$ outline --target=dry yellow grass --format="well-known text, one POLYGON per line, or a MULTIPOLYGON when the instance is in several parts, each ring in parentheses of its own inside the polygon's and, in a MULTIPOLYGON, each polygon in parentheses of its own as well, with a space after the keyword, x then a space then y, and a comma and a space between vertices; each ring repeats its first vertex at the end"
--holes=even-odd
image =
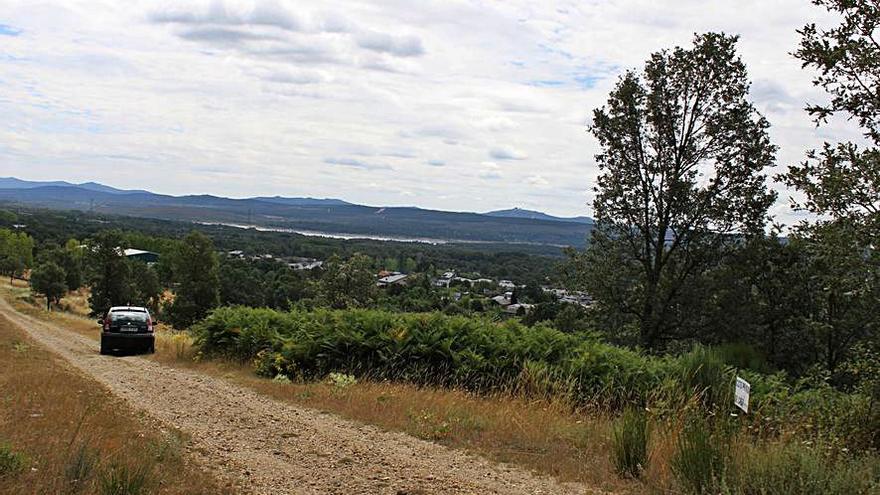
POLYGON ((141 417, 99 384, 83 376, 25 337, 21 331, 0 316, 0 396, 4 405, 0 410, 0 443, 24 457, 20 469, 1 478, 0 494, 103 493, 102 483, 112 470, 143 473, 148 493, 177 494, 199 494, 232 493, 230 488, 221 486, 203 470, 188 463, 183 455, 186 439, 176 431, 163 429, 141 417))

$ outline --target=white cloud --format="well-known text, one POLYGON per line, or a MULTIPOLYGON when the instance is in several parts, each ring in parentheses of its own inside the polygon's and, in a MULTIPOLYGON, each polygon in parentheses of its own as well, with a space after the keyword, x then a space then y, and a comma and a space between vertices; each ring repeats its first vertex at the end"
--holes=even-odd
POLYGON ((247 25, 272 26, 286 30, 296 31, 302 29, 302 22, 291 12, 275 0, 261 0, 244 5, 220 0, 213 0, 206 4, 202 2, 198 4, 182 2, 166 8, 153 11, 149 16, 151 21, 161 23, 231 25, 247 25))
POLYGON ((424 48, 420 39, 415 36, 393 36, 386 33, 371 31, 366 31, 361 33, 357 34, 355 38, 358 46, 370 50, 378 52, 388 53, 395 56, 404 57, 412 57, 424 54, 424 48))
POLYGON ((494 147, 489 152, 489 156, 494 159, 499 160, 524 160, 529 157, 525 152, 509 147, 494 147))
MULTIPOLYGON (((331 196, 368 204, 412 204, 432 208, 481 211, 528 204, 557 215, 588 215, 588 192, 595 182, 597 143, 584 129, 592 109, 602 105, 618 74, 630 67, 640 67, 653 50, 688 44, 694 32, 721 30, 742 35, 739 47, 753 80, 752 93, 756 105, 770 120, 781 166, 797 162, 822 140, 858 135, 850 126, 816 130, 801 107, 824 99, 790 53, 798 45, 797 29, 807 22, 827 22, 819 9, 801 0, 733 2, 729 0, 662 2, 635 0, 529 2, 525 1, 414 2, 367 0, 295 2, 291 0, 218 0, 95 2, 84 0, 10 1, 4 2, 0 87, 0 174, 33 179, 97 180, 121 187, 146 188, 170 194, 283 195, 331 196)), ((794 219, 783 201, 791 194, 775 183, 781 200, 773 209, 784 220, 794 219)))

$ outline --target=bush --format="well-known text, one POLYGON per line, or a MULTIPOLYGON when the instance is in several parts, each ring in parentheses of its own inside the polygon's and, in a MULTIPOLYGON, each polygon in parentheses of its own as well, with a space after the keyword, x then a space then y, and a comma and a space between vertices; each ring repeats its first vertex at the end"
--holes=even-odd
POLYGON ((243 361, 252 361, 260 374, 271 378, 278 374, 316 379, 334 372, 376 379, 398 380, 430 385, 453 386, 479 391, 517 388, 524 369, 532 363, 541 369, 544 390, 568 390, 577 403, 618 406, 636 401, 644 402, 647 393, 659 383, 659 369, 652 360, 636 352, 610 346, 582 336, 567 335, 540 323, 531 328, 511 320, 500 323, 484 318, 445 315, 439 313, 409 314, 372 310, 326 310, 279 312, 270 310, 238 307, 219 309, 194 328, 197 344, 206 355, 219 355, 243 361))
POLYGON ((676 449, 671 460, 672 471, 681 488, 686 492, 696 494, 719 493, 723 486, 728 454, 728 439, 721 435, 714 433, 709 423, 700 417, 688 422, 680 433, 676 449))
POLYGON ((0 444, 0 478, 19 473, 23 469, 26 462, 26 457, 22 454, 14 451, 10 445, 3 443, 5 444, 0 444))
POLYGON ((638 478, 643 470, 647 467, 648 459, 649 428, 647 415, 643 409, 630 408, 625 411, 621 418, 616 421, 612 433, 612 460, 617 471, 620 475, 638 478))

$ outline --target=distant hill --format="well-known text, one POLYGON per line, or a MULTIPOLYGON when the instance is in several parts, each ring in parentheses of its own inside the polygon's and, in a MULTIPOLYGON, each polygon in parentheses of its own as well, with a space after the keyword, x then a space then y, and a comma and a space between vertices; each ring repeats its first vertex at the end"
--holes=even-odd
POLYGON ((590 224, 594 223, 593 219, 584 216, 574 217, 558 217, 549 215, 542 212, 518 208, 511 209, 492 211, 485 213, 485 215, 497 217, 514 218, 522 218, 542 220, 590 224))
POLYGON ((592 227, 589 223, 556 218, 531 218, 527 216, 505 216, 460 212, 448 212, 409 207, 372 207, 353 204, 336 199, 266 197, 237 199, 206 195, 172 196, 143 191, 126 191, 95 183, 75 184, 60 181, 39 183, 8 178, 0 180, 0 202, 15 203, 67 210, 75 209, 148 218, 257 226, 355 236, 360 235, 406 239, 431 239, 447 241, 549 245, 556 246, 583 246, 592 227))
POLYGON ((138 190, 124 190, 115 188, 94 182, 88 182, 77 184, 64 181, 27 181, 11 177, 0 178, 0 189, 31 189, 41 187, 73 187, 88 190, 115 194, 140 193, 145 193, 148 191, 138 190))
POLYGON ((352 205, 352 203, 337 199, 329 198, 293 198, 277 196, 272 197, 256 197, 251 199, 268 202, 293 206, 339 206, 352 205))

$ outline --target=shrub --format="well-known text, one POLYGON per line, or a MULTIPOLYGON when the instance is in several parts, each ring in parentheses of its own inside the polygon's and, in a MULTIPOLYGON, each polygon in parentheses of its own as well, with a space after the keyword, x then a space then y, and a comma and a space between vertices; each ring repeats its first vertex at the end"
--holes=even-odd
POLYGON ((0 445, 0 478, 19 473, 23 469, 26 462, 26 457, 22 454, 14 451, 10 445, 4 443, 0 445))
POLYGON ((617 471, 620 475, 638 478, 643 470, 647 467, 648 459, 649 426, 647 415, 643 409, 630 408, 623 413, 622 417, 617 420, 612 431, 612 460, 617 471))
POLYGON ((285 313, 270 310, 237 307, 218 309, 194 329, 197 344, 203 353, 253 361, 258 373, 269 378, 279 374, 315 379, 335 372, 376 379, 400 380, 422 384, 460 387, 475 391, 516 389, 526 367, 540 368, 541 390, 568 390, 578 403, 617 406, 643 400, 659 382, 658 367, 640 353, 608 345, 583 336, 568 335, 542 324, 529 327, 512 320, 500 323, 484 318, 445 315, 440 313, 406 314, 375 310, 296 310, 285 313))
POLYGON ((671 469, 681 488, 686 492, 695 494, 718 493, 723 485, 729 448, 727 437, 713 433, 710 425, 705 419, 695 418, 688 422, 680 433, 675 452, 671 460, 671 469))
POLYGON ((101 495, 139 495, 148 493, 150 482, 150 477, 148 469, 143 463, 137 463, 134 467, 124 464, 114 464, 102 474, 100 481, 100 491, 101 495))

